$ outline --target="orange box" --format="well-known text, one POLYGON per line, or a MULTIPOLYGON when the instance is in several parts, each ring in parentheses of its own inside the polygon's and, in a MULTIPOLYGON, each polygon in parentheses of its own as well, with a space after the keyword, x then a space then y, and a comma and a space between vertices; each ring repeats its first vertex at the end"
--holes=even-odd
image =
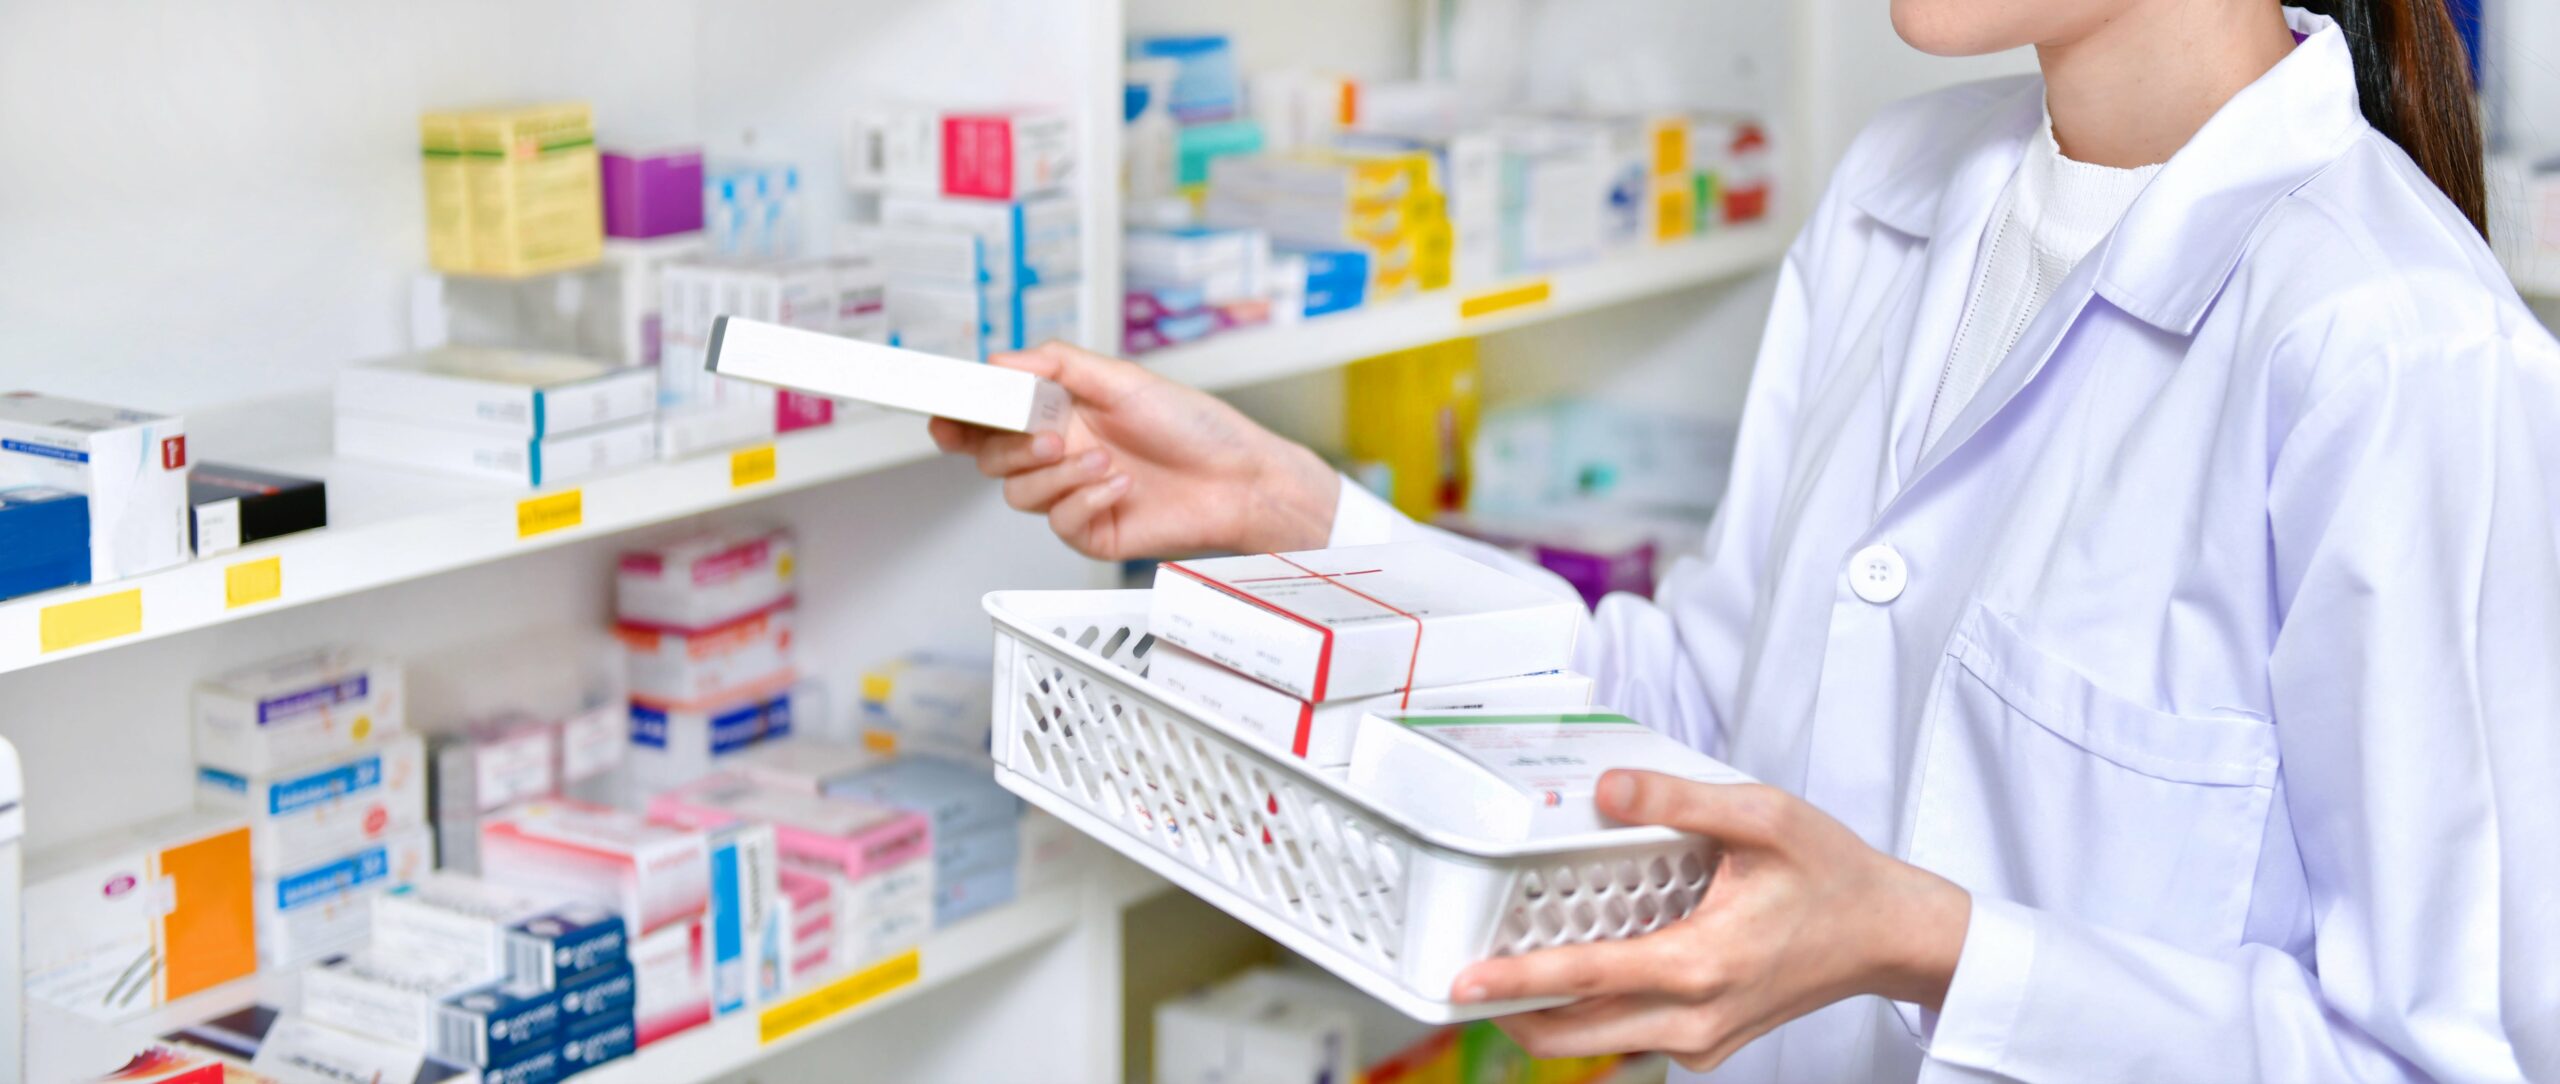
POLYGON ((216 814, 188 813, 44 850, 29 858, 25 909, 28 997, 98 1020, 119 1020, 253 973, 257 958, 250 833, 245 821, 216 814))

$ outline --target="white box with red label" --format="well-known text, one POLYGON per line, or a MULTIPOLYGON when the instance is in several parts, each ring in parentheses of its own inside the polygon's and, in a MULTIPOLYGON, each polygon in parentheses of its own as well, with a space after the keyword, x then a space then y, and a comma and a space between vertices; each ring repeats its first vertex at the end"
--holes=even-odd
POLYGON ((946 195, 1007 200, 1059 190, 1073 177, 1074 143, 1071 123, 1064 115, 1034 108, 946 113, 942 119, 941 140, 943 190, 946 195))
POLYGON ((689 922, 703 914, 708 902, 708 843, 703 833, 651 822, 636 813, 569 800, 527 802, 483 822, 480 858, 483 878, 525 891, 544 892, 619 910, 636 939, 689 922))
POLYGON ((730 527, 714 526, 670 535, 625 552, 619 560, 616 585, 616 615, 621 621, 675 629, 697 629, 717 625, 770 607, 791 596, 795 559, 794 539, 787 530, 764 526, 730 527))
POLYGON ((0 393, 0 489, 41 486, 87 495, 90 521, 90 582, 104 582, 178 564, 190 558, 191 507, 188 494, 188 452, 183 418, 22 392, 0 393))

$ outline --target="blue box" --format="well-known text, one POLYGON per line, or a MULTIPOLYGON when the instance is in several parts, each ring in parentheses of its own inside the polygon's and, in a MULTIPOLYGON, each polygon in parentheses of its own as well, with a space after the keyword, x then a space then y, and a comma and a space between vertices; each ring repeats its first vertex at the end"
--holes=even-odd
POLYGON ((917 813, 930 818, 936 839, 954 837, 974 830, 1017 825, 1023 802, 996 782, 989 768, 926 755, 908 755, 830 782, 825 790, 830 796, 847 797, 917 813))
POLYGON ((582 1032, 566 1032, 556 1044, 547 1044, 530 1050, 514 1062, 485 1069, 482 1075, 483 1084, 552 1084, 599 1065, 631 1055, 636 1048, 636 1028, 632 1016, 627 1013, 582 1032))
POLYGON ((1242 102, 1242 85, 1235 53, 1226 35, 1150 36, 1134 40, 1128 49, 1132 59, 1163 58, 1175 61, 1178 67, 1166 104, 1174 119, 1186 125, 1227 119, 1236 115, 1242 102))
POLYGON ((439 1008, 435 1055, 450 1062, 475 1067, 512 1064, 526 1060, 539 1048, 559 1046, 562 1035, 590 1030, 632 1015, 637 985, 633 969, 626 963, 582 974, 576 981, 546 993, 505 982, 454 996, 439 1008))
POLYGON ((999 827, 984 827, 947 836, 938 835, 933 838, 933 855, 937 879, 946 881, 979 873, 996 867, 1011 868, 1017 864, 1020 851, 1019 821, 1013 821, 999 827))
POLYGON ((1015 865, 1008 864, 955 878, 936 878, 935 926, 941 928, 990 908, 1009 902, 1015 898, 1017 887, 1017 871, 1015 865))
POLYGON ((628 956, 628 937, 622 918, 615 911, 589 904, 573 904, 511 926, 507 934, 508 982, 531 990, 546 991, 577 982, 584 974, 626 963, 628 956))
POLYGON ((90 582, 90 522, 87 496, 69 491, 45 486, 24 486, 0 491, 0 599, 90 582))

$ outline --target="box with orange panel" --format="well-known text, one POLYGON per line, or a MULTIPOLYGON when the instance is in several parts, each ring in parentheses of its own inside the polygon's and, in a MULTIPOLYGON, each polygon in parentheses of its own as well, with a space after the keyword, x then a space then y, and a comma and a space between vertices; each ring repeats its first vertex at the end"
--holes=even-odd
POLYGON ((250 831, 243 819, 190 812, 38 851, 29 861, 24 906, 28 997, 98 1020, 118 1021, 252 973, 258 964, 250 831))

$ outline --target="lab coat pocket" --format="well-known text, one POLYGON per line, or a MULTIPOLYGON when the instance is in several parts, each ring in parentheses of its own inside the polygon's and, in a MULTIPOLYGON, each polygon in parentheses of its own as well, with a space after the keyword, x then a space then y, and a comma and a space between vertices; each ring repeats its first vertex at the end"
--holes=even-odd
POLYGON ((2007 620, 1978 604, 1960 624, 1941 664, 1905 857, 1973 890, 2199 950, 2229 946, 2240 939, 2278 767, 2273 726, 2253 717, 2180 715, 2153 710, 2118 697, 2028 642, 2007 620))

